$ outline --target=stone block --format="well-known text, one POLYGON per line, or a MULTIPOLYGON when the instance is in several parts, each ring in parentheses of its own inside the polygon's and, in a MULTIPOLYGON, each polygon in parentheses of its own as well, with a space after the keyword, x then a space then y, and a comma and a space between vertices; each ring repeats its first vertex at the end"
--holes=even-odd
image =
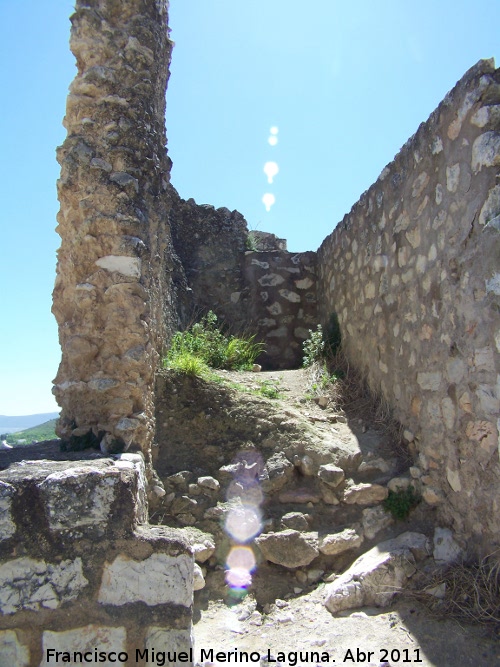
POLYGON ((48 667, 56 663, 56 652, 64 652, 70 659, 65 661, 70 664, 76 664, 72 659, 74 652, 90 653, 92 660, 87 662, 95 664, 111 665, 125 663, 127 659, 117 660, 119 654, 125 657, 127 647, 125 627, 111 627, 89 624, 89 625, 61 632, 47 631, 43 632, 43 657, 39 667, 48 667), (111 660, 101 659, 100 652, 109 656, 111 660), (95 651, 97 651, 97 660, 94 660, 95 651))
POLYGON ((160 663, 158 657, 161 652, 168 652, 166 663, 171 667, 192 667, 191 655, 194 641, 190 630, 180 630, 172 629, 156 626, 150 626, 146 633, 146 648, 148 652, 145 667, 157 667, 160 663))
POLYGON ((325 555, 331 556, 338 555, 352 549, 358 548, 363 542, 363 535, 359 534, 354 528, 347 528, 342 531, 337 533, 329 533, 320 537, 318 547, 320 552, 325 555))
POLYGON ((98 596, 99 603, 119 606, 135 602, 144 602, 149 606, 171 603, 190 607, 193 599, 193 558, 185 554, 173 556, 163 553, 153 553, 150 557, 140 561, 134 560, 123 554, 117 556, 113 562, 105 564, 98 596))
POLYGON ((381 543, 357 559, 347 571, 333 582, 326 586, 326 596, 325 605, 330 612, 335 614, 343 610, 369 605, 383 607, 388 605, 396 593, 416 571, 414 550, 420 553, 426 547, 427 539, 425 535, 417 533, 404 533, 396 539, 381 543))
POLYGON ((16 492, 15 487, 5 482, 0 481, 0 541, 3 540, 8 539, 13 536, 16 530, 16 526, 12 519, 12 511, 11 513, 12 500, 16 492))
POLYGON ((4 614, 12 614, 24 610, 57 609, 62 603, 75 599, 86 587, 89 583, 83 574, 81 558, 63 561, 55 564, 27 557, 23 557, 4 562, 0 566, 0 611, 4 614))
POLYGON ((388 495, 388 490, 386 487, 376 484, 361 484, 355 484, 349 487, 344 491, 343 500, 347 504, 370 505, 383 501, 388 495))
POLYGON ((29 667, 30 663, 30 652, 28 647, 18 641, 16 632, 12 630, 7 630, 5 631, 0 631, 0 665, 7 667, 29 667))
POLYGON ((258 537, 255 541, 265 558, 271 562, 278 564, 291 569, 308 565, 318 556, 318 534, 313 532, 304 533, 294 530, 288 529, 280 532, 264 534, 258 537))

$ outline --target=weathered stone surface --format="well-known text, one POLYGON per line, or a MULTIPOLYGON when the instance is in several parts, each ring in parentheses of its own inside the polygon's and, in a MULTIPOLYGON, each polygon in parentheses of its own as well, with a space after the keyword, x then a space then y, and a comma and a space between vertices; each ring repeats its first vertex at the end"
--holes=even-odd
POLYGON ((191 631, 171 629, 157 626, 150 626, 147 631, 146 636, 146 646, 150 660, 145 663, 146 667, 157 667, 158 660, 152 660, 153 650, 156 653, 163 650, 168 651, 172 654, 176 652, 178 660, 168 663, 173 667, 186 667, 189 662, 189 651, 193 646, 194 643, 191 631))
POLYGON ((264 534, 258 537, 255 541, 265 558, 272 562, 291 569, 308 565, 318 556, 318 534, 313 532, 303 533, 296 530, 289 529, 280 532, 264 534))
POLYGON ((281 521, 281 525, 283 529, 290 529, 300 531, 309 531, 309 524, 305 515, 299 512, 290 512, 282 516, 281 521))
POLYGON ((196 562, 203 563, 213 555, 215 551, 215 544, 213 536, 209 533, 206 533, 194 527, 179 528, 181 534, 185 535, 190 544, 193 551, 196 562))
POLYGON ((388 605, 396 593, 416 571, 413 550, 420 551, 425 548, 427 541, 426 536, 418 533, 404 533, 397 538, 381 543, 357 559, 347 571, 333 582, 326 585, 326 597, 325 604, 328 610, 334 614, 344 610, 369 605, 383 607, 388 605))
POLYGON ((6 666, 27 667, 30 665, 30 652, 28 647, 18 641, 16 633, 10 629, 5 631, 0 631, 0 663, 6 666))
POLYGON ((341 482, 343 482, 345 475, 344 471, 339 467, 332 464, 326 464, 319 467, 318 475, 322 482, 333 488, 338 487, 341 482))
POLYGON ((354 529, 352 528, 347 528, 340 532, 327 534, 320 537, 318 546, 320 553, 331 556, 340 554, 351 549, 358 548, 363 542, 363 536, 354 529))
POLYGON ((121 480, 119 471, 111 467, 107 470, 87 466, 80 468, 76 467, 48 475, 45 480, 38 485, 47 510, 49 525, 52 530, 72 530, 84 527, 91 527, 98 533, 102 534, 106 528, 110 515, 110 508, 114 501, 116 488, 121 480))
POLYGON ((188 607, 192 604, 193 588, 193 567, 192 558, 186 555, 172 556, 161 553, 155 553, 140 562, 123 555, 118 555, 112 563, 106 563, 103 573, 98 599, 101 604, 124 605, 133 602, 143 601, 150 606, 169 603, 179 604, 188 607))
POLYGON ((11 508, 13 495, 16 493, 15 487, 7 483, 0 481, 0 540, 8 539, 15 533, 16 529, 15 523, 12 520, 11 508))
POLYGON ((23 610, 56 609, 64 602, 75 599, 88 584, 82 570, 82 560, 78 557, 74 561, 68 560, 53 564, 27 557, 23 557, 3 562, 0 566, 0 609, 3 614, 11 614, 23 610))
POLYGON ((363 531, 366 539, 371 540, 382 530, 386 528, 394 522, 394 520, 389 512, 388 512, 381 506, 377 506, 375 507, 370 507, 363 510, 362 515, 362 521, 363 531))
POLYGON ((343 495, 343 501, 348 504, 369 505, 377 503, 387 498, 388 492, 387 488, 377 484, 367 484, 362 483, 352 485, 346 488, 343 495))
POLYGON ((463 551, 453 538, 453 533, 449 528, 436 527, 433 540, 434 544, 433 556, 436 562, 450 564, 459 561, 463 555, 463 551))
POLYGON ((219 482, 214 478, 210 476, 206 476, 198 478, 197 483, 202 489, 207 489, 211 491, 218 491, 220 487, 219 482))
POLYGON ((439 448, 439 474, 424 475, 421 492, 425 501, 433 506, 443 523, 450 523, 479 555, 495 550, 500 526, 500 505, 494 500, 494 481, 500 474, 497 421, 500 402, 496 381, 500 373, 500 345, 496 346, 500 329, 498 260, 500 219, 498 173, 500 142, 498 107, 498 71, 492 61, 481 61, 471 68, 355 205, 318 250, 318 306, 321 325, 326 326, 333 312, 338 318, 345 356, 372 388, 381 393, 404 428, 415 435, 411 455, 439 448), (479 539, 476 517, 488 516, 479 539))
POLYGON ((57 632, 47 630, 43 632, 43 657, 39 667, 47 667, 55 662, 55 654, 50 654, 52 658, 48 658, 48 650, 63 652, 68 652, 72 655, 76 650, 83 653, 90 652, 92 656, 96 647, 101 651, 108 653, 114 652, 118 654, 127 652, 126 635, 125 627, 110 627, 91 624, 86 626, 65 631, 57 632))
POLYGON ((172 271, 166 267, 173 264, 169 228, 166 222, 171 201, 167 193, 170 166, 165 149, 165 94, 171 48, 166 29, 167 3, 129 0, 130 11, 119 12, 111 0, 104 0, 99 7, 99 20, 89 20, 92 11, 83 0, 78 0, 72 20, 71 48, 78 61, 78 73, 70 88, 65 119, 68 136, 57 152, 62 174, 57 184, 60 207, 57 230, 61 238, 52 308, 59 326, 62 359, 53 390, 62 410, 58 433, 76 446, 74 430, 92 434, 107 452, 125 451, 132 443, 149 452, 154 431, 154 372, 168 332, 173 329, 174 314, 171 285, 172 271), (129 420, 125 432, 123 419, 129 420))
POLYGON ((193 589, 195 591, 203 589, 205 586, 205 581, 202 570, 196 562, 194 565, 193 589))

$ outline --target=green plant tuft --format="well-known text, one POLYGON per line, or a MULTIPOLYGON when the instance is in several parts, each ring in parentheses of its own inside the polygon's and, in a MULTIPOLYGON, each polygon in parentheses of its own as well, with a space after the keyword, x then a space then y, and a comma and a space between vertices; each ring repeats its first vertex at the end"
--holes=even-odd
POLYGON ((303 344, 304 357, 303 358, 303 366, 308 367, 317 362, 323 359, 325 352, 325 342, 323 336, 323 331, 321 325, 318 323, 316 331, 309 330, 310 336, 303 344))
POLYGON ((407 489, 395 491, 389 490, 388 497, 384 500, 383 505, 384 509, 392 514, 395 519, 403 520, 407 518, 410 512, 420 501, 420 497, 416 492, 413 486, 409 486, 407 489))
POLYGON ((210 310, 202 319, 183 332, 178 332, 174 335, 169 349, 163 361, 164 367, 173 369, 188 375, 206 375, 208 368, 221 369, 250 370, 256 359, 264 350, 264 344, 255 341, 255 336, 243 337, 227 336, 223 333, 218 325, 217 316, 210 310))

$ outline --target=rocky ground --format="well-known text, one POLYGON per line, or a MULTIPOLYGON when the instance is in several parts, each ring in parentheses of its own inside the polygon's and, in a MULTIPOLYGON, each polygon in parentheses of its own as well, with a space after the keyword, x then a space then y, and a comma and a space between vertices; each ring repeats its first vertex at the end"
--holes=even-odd
MULTIPOLYGON (((289 665, 419 665, 441 667, 500 666, 500 626, 461 625, 441 610, 446 588, 431 585, 433 576, 464 556, 449 530, 436 525, 433 510, 422 501, 405 520, 396 520, 382 506, 389 492, 419 486, 418 470, 412 466, 412 435, 399 439, 395 428, 389 428, 368 398, 359 395, 338 397, 335 387, 322 388, 316 376, 302 370, 264 373, 220 372, 216 381, 177 377, 167 372, 159 378, 157 416, 158 444, 154 454, 157 482, 151 495, 151 521, 182 528, 191 539, 197 560, 194 631, 198 663, 247 664, 253 662, 289 665), (433 601, 433 613, 422 601, 433 601)), ((60 452, 57 442, 1 452, 0 469, 21 458, 79 459, 79 452, 60 452)))
POLYGON ((418 471, 411 464, 411 433, 403 440, 393 437, 396 431, 379 422, 371 401, 356 400, 342 406, 331 387, 324 391, 306 370, 264 373, 221 372, 218 383, 164 379, 166 400, 158 406, 159 440, 171 443, 168 449, 160 444, 156 466, 165 490, 154 511, 153 520, 181 527, 193 538, 199 564, 196 600, 195 635, 198 662, 245 662, 245 656, 230 655, 231 650, 253 652, 251 659, 286 664, 414 664, 443 666, 500 664, 499 638, 478 626, 460 625, 437 612, 432 614, 409 591, 427 586, 434 601, 444 591, 428 585, 435 571, 463 556, 450 531, 435 525, 433 511, 421 502, 405 520, 396 520, 381 506, 390 489, 419 488, 418 471), (260 517, 260 525, 246 513, 249 507, 260 517), (393 594, 406 589, 404 596, 393 594))

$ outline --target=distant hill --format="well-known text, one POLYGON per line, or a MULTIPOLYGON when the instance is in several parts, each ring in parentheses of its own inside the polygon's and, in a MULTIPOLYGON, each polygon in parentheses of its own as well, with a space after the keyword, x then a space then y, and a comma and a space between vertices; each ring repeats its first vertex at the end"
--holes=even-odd
POLYGON ((51 440, 57 438, 55 431, 55 427, 57 419, 53 419, 41 424, 40 424, 32 428, 9 434, 6 439, 8 444, 13 445, 19 445, 30 444, 33 442, 39 442, 47 440, 51 440))
POLYGON ((48 421, 59 418, 59 412, 52 412, 50 413, 42 413, 29 415, 15 416, 10 416, 0 415, 0 433, 13 433, 46 423, 48 421))

